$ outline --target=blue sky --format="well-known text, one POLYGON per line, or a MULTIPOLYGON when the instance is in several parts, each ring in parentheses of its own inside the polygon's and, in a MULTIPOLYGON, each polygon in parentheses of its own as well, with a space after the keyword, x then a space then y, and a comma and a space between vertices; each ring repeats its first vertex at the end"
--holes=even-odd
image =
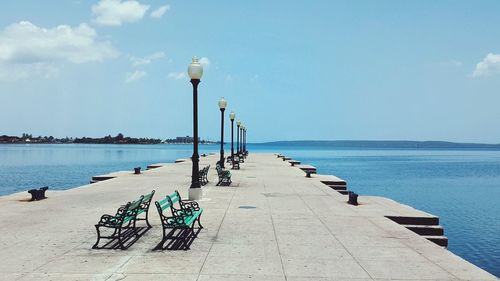
POLYGON ((200 137, 215 140, 219 137, 220 115, 216 102, 223 95, 228 102, 227 114, 232 110, 246 124, 250 141, 297 140, 312 139, 331 140, 344 139, 385 140, 446 140, 450 141, 500 143, 500 31, 500 1, 185 1, 119 0, 65 1, 32 1, 18 0, 2 2, 0 12, 0 134, 19 135, 27 131, 35 135, 74 136, 99 136, 122 133, 128 136, 165 138, 192 134, 192 89, 185 72, 193 54, 203 59, 205 72, 199 90, 200 137))

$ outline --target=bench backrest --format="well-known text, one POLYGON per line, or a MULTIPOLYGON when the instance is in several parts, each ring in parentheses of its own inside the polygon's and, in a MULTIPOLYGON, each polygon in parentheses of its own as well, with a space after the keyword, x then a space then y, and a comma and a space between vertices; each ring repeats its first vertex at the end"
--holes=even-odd
POLYGON ((125 223, 133 219, 137 216, 138 211, 141 204, 144 196, 141 196, 140 198, 131 202, 128 202, 125 206, 125 210, 122 214, 123 218, 123 223, 125 223))
POLYGON ((143 195, 142 201, 141 202, 140 207, 138 210, 138 214, 140 214, 148 210, 149 208, 150 203, 154 195, 155 191, 156 190, 152 190, 149 194, 143 195))
POLYGON ((155 204, 160 212, 168 208, 171 208, 175 202, 179 201, 179 197, 177 192, 176 194, 175 192, 169 196, 168 194, 165 199, 159 201, 155 201, 155 204))
POLYGON ((152 190, 152 192, 148 194, 144 195, 143 200, 143 202, 150 201, 151 201, 152 198, 155 192, 155 190, 152 190))

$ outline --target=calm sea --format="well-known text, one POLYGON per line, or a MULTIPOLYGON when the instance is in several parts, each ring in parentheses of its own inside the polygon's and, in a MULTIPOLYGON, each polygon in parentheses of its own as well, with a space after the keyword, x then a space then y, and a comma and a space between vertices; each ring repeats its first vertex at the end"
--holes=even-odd
MULTIPOLYGON (((371 149, 367 147, 360 149, 333 147, 321 147, 291 146, 283 145, 250 145, 248 150, 263 152, 280 152, 306 163, 316 166, 320 174, 333 174, 347 180, 349 189, 363 195, 377 195, 387 197, 438 216, 445 229, 445 234, 449 239, 449 249, 460 256, 497 276, 500 276, 500 151, 476 150, 423 150, 371 149)), ((139 165, 145 168, 147 164, 162 162, 173 162, 176 158, 189 158, 192 152, 190 145, 0 145, 0 195, 8 194, 46 185, 53 189, 66 189, 87 184, 92 176, 120 170, 131 170, 139 165)), ((217 152, 219 148, 215 145, 201 145, 199 153, 217 152)))

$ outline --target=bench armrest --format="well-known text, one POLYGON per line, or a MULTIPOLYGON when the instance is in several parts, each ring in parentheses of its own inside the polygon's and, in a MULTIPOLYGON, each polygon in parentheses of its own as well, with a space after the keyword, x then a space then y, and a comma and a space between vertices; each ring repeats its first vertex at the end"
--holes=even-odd
POLYGON ((173 226, 178 225, 183 225, 184 223, 184 217, 179 215, 180 216, 175 215, 177 216, 169 217, 162 217, 162 224, 165 225, 169 225, 173 226))
POLYGON ((98 223, 98 225, 117 225, 119 222, 118 218, 116 216, 108 215, 109 214, 106 214, 102 215, 98 223))
POLYGON ((180 204, 182 209, 190 209, 194 211, 198 211, 200 208, 197 202, 191 201, 179 201, 180 204))

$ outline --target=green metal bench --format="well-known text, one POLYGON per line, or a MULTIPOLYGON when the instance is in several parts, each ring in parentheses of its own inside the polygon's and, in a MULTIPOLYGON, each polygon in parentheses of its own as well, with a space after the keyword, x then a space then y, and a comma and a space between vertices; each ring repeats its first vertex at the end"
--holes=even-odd
POLYGON ((232 169, 238 169, 239 171, 240 167, 240 163, 239 156, 235 154, 234 155, 234 161, 232 163, 232 169))
POLYGON ((208 174, 210 166, 210 164, 199 171, 199 181, 201 185, 205 185, 209 182, 208 179, 208 174))
POLYGON ((135 236, 138 237, 139 235, 137 231, 136 225, 136 221, 137 215, 141 205, 144 196, 141 196, 140 198, 132 202, 129 202, 125 205, 119 208, 114 216, 106 214, 101 216, 100 220, 95 226, 97 233, 97 239, 96 243, 91 247, 94 249, 100 249, 98 246, 101 238, 110 239, 118 239, 118 243, 121 249, 125 250, 126 248, 123 241, 125 237, 123 236, 125 230, 132 229, 135 236), (106 228, 113 229, 113 233, 108 236, 101 236, 100 228, 106 228))
POLYGON ((169 239, 176 239, 172 236, 176 229, 184 229, 189 230, 190 234, 182 237, 183 241, 183 249, 186 250, 190 248, 187 242, 190 238, 197 237, 194 226, 197 221, 198 229, 202 229, 203 227, 200 222, 201 215, 203 211, 203 209, 199 207, 198 202, 182 200, 177 190, 174 193, 160 201, 155 201, 156 206, 162 223, 163 235, 162 241, 159 243, 162 244, 169 239), (164 211, 170 208, 170 213, 165 215, 164 211), (178 203, 179 207, 175 207, 175 203, 178 203), (168 234, 165 231, 170 230, 168 234))
POLYGON ((226 170, 223 170, 219 163, 217 163, 216 168, 218 174, 219 180, 217 184, 215 185, 220 186, 228 186, 232 183, 230 171, 226 170))

